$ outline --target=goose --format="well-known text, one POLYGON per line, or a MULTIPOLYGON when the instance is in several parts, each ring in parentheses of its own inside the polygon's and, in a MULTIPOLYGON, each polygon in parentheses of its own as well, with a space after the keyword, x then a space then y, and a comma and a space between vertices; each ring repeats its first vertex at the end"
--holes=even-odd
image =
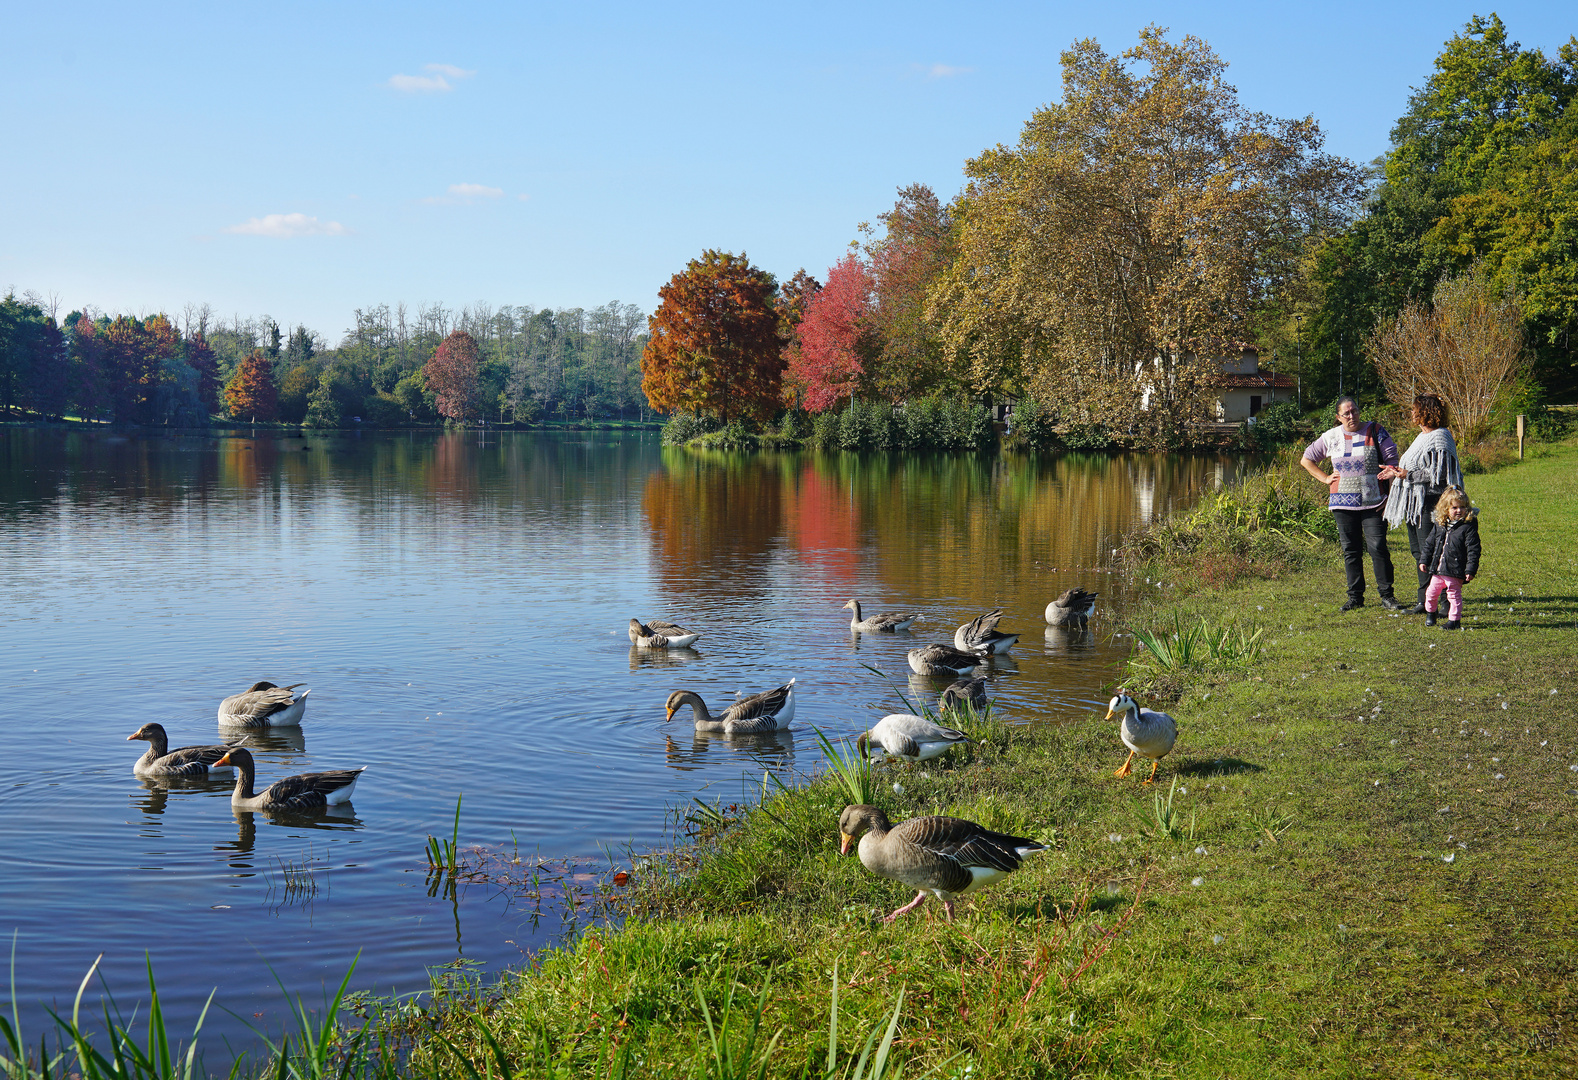
POLYGON ((246 748, 234 747, 215 764, 220 765, 231 764, 237 771, 236 783, 231 799, 233 808, 259 811, 316 809, 350 802, 357 780, 367 767, 288 776, 254 795, 255 764, 252 756, 246 748))
POLYGON ((913 623, 922 617, 919 613, 885 613, 863 618, 860 602, 855 599, 851 599, 842 607, 854 610, 850 625, 852 631, 863 632, 891 632, 909 629, 913 623))
POLYGON ((134 763, 133 772, 137 776, 203 779, 213 772, 230 772, 233 766, 216 766, 217 762, 229 752, 231 747, 227 745, 195 746, 169 751, 166 731, 159 723, 151 722, 143 725, 127 737, 127 741, 142 740, 150 743, 148 750, 134 763))
POLYGON ((911 650, 907 654, 910 667, 916 674, 934 676, 948 676, 957 678, 966 674, 986 661, 981 653, 962 650, 942 644, 932 644, 911 650))
POLYGON ((1124 744, 1129 747, 1130 753, 1124 764, 1114 775, 1120 777, 1130 776, 1132 760, 1136 754, 1153 761, 1152 772, 1144 783, 1150 783, 1154 778, 1160 759, 1173 750, 1177 735, 1176 721, 1169 714, 1143 708, 1122 689, 1110 701, 1106 719, 1121 715, 1120 735, 1124 744))
POLYGON ((301 723, 309 690, 303 690, 299 696, 292 693, 301 683, 281 687, 269 681, 258 681, 244 692, 225 698, 218 708, 218 721, 223 726, 253 728, 295 726, 301 723))
POLYGON ((959 679, 943 689, 939 695, 938 702, 939 709, 956 711, 967 708, 974 712, 984 711, 988 704, 986 689, 986 681, 983 677, 971 679, 959 679))
POLYGON ((1044 849, 1044 845, 1030 839, 994 832, 968 820, 939 816, 914 818, 892 827, 882 809, 869 805, 846 806, 840 817, 841 855, 847 855, 857 838, 859 859, 868 871, 919 889, 914 900, 883 918, 888 923, 919 906, 929 893, 942 902, 948 921, 953 921, 953 899, 994 883, 1018 868, 1024 856, 1044 849))
POLYGON ((796 679, 791 679, 788 683, 775 689, 751 695, 731 704, 719 717, 713 717, 701 697, 690 690, 676 690, 667 698, 665 722, 672 719, 676 711, 686 704, 692 705, 696 731, 735 734, 762 734, 786 729, 793 719, 795 708, 793 689, 796 679))
POLYGON ((913 762, 927 760, 940 756, 956 744, 970 741, 963 731, 941 726, 922 717, 911 714, 892 714, 886 716, 870 729, 859 736, 855 745, 861 753, 884 754, 913 762))
POLYGON ((997 608, 957 628, 954 640, 955 647, 961 650, 975 650, 991 654, 1005 654, 1018 639, 1019 635, 1000 632, 995 629, 1002 615, 1002 609, 997 608))
POLYGON ((1080 588, 1071 588, 1047 605, 1044 618, 1049 625, 1083 628, 1094 612, 1096 598, 1100 594, 1080 588))
POLYGON ((699 638, 699 634, 691 632, 675 624, 661 620, 654 620, 649 624, 644 624, 632 617, 629 622, 628 635, 634 645, 647 648, 685 648, 691 646, 699 638))

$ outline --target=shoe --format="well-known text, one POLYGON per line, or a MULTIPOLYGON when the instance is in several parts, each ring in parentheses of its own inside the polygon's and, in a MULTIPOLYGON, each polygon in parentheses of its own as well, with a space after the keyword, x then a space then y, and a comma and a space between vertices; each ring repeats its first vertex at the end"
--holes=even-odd
POLYGON ((1426 609, 1423 602, 1418 602, 1405 613, 1416 615, 1426 613, 1426 609))
POLYGON ((1384 609, 1390 611, 1399 611, 1404 610, 1404 605, 1393 596, 1384 596, 1380 598, 1380 606, 1384 609))
POLYGON ((1350 598, 1340 606, 1339 611, 1346 612, 1364 607, 1364 600, 1361 598, 1350 598))
POLYGON ((1433 627, 1437 625, 1438 618, 1436 612, 1426 612, 1425 626, 1429 627, 1433 627))
POLYGON ((1461 627, 1461 622, 1457 619, 1449 619, 1444 625, 1444 630, 1459 630, 1461 627))

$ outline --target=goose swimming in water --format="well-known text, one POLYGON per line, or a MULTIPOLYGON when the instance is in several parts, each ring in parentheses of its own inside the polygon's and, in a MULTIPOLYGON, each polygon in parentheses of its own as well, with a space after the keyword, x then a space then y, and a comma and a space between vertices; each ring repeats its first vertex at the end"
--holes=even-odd
POLYGON ((228 745, 192 746, 169 751, 166 731, 159 723, 151 722, 143 725, 127 737, 127 741, 144 740, 150 744, 146 752, 134 762, 133 771, 136 776, 202 779, 214 772, 230 772, 234 767, 216 765, 232 748, 228 745))
POLYGON ((913 623, 922 617, 919 613, 892 613, 878 614, 863 618, 860 601, 851 598, 843 607, 854 611, 850 624, 852 630, 860 632, 892 632, 909 629, 913 623))
POLYGON ((1071 588, 1047 605, 1044 618, 1049 625, 1075 628, 1083 628, 1094 613, 1096 599, 1099 594, 1080 588, 1071 588))
POLYGON ((907 657, 911 670, 920 675, 960 677, 986 662, 982 653, 961 650, 944 644, 932 644, 909 650, 907 657))
POLYGON ((629 623, 628 634, 632 643, 639 647, 650 648, 685 648, 694 644, 700 635, 675 624, 661 620, 654 620, 649 624, 644 624, 632 617, 629 623))
POLYGON ((366 768, 320 772, 287 777, 254 794, 255 764, 250 751, 235 746, 215 764, 231 764, 237 771, 236 783, 231 799, 233 808, 259 811, 282 810, 306 810, 349 803, 357 781, 366 768))
POLYGON ((294 692, 302 683, 282 687, 268 681, 258 681, 246 690, 223 700, 218 709, 218 720, 221 726, 252 728, 295 726, 301 723, 309 690, 303 690, 298 696, 294 692))
POLYGON ((791 678, 788 683, 775 689, 751 695, 732 704, 716 717, 711 714, 702 698, 691 690, 676 690, 667 698, 665 722, 672 719, 676 711, 687 704, 692 707, 695 730, 703 732, 712 732, 733 735, 766 733, 786 729, 793 719, 795 708, 793 688, 796 680, 791 678))
POLYGON ((984 614, 957 628, 954 641, 955 647, 961 650, 973 650, 991 654, 1006 654, 1020 636, 997 631, 996 627, 1003 613, 1000 608, 984 614))

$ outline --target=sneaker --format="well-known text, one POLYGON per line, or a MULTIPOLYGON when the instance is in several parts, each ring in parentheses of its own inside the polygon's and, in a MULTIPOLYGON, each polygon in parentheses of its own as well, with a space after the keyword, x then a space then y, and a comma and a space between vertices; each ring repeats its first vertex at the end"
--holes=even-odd
POLYGON ((1364 607, 1364 600, 1361 598, 1350 598, 1340 606, 1339 611, 1346 612, 1364 607))
POLYGON ((1404 610, 1404 605, 1393 596, 1381 596, 1380 605, 1383 609, 1390 611, 1399 611, 1404 610))
POLYGON ((1417 603, 1412 607, 1408 609, 1407 613, 1415 615, 1427 613, 1424 603, 1422 601, 1417 603))
POLYGON ((1457 619, 1449 619, 1444 625, 1444 630, 1459 630, 1461 627, 1461 621, 1457 619))
POLYGON ((1425 626, 1429 627, 1433 627, 1437 625, 1437 613, 1433 612, 1426 612, 1425 626))

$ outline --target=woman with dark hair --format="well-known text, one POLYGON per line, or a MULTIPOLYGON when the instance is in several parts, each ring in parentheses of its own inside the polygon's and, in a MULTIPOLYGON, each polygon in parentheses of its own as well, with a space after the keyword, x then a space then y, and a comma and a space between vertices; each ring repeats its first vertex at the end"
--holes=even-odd
POLYGON ((1403 607, 1393 596, 1393 568, 1386 538, 1386 523, 1380 511, 1388 496, 1383 482, 1391 476, 1399 459, 1396 444, 1380 423, 1360 421, 1356 398, 1344 397, 1338 400, 1336 415, 1339 424, 1317 437, 1307 448, 1300 463, 1309 474, 1329 488, 1329 506, 1336 521, 1347 577, 1347 598, 1339 610, 1347 612, 1364 606, 1365 580, 1362 560, 1368 548, 1381 606, 1389 611, 1403 607), (1332 464, 1329 475, 1318 466, 1327 460, 1332 464))
MULTIPOLYGON (((1416 566, 1423 563, 1435 526, 1432 513, 1441 495, 1448 487, 1463 488, 1463 476, 1454 439, 1448 427, 1449 415, 1446 404, 1436 394, 1421 394, 1414 399, 1410 418, 1421 432, 1400 458, 1395 468, 1381 471, 1381 476, 1395 478, 1384 509, 1384 517, 1389 526, 1406 525, 1410 550, 1416 566)), ((1411 613, 1423 613, 1431 573, 1420 571, 1417 598, 1411 613)))

